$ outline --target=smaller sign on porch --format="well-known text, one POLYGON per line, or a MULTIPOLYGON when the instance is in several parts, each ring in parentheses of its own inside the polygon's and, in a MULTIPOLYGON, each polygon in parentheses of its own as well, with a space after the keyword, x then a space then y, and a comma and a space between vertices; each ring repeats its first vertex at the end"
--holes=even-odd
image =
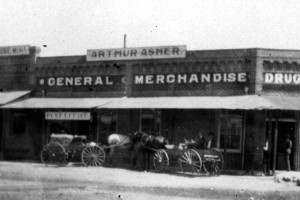
POLYGON ((90 112, 46 112, 45 115, 45 119, 48 120, 90 120, 91 118, 90 112))
POLYGON ((170 46, 148 47, 129 48, 107 49, 97 49, 87 50, 87 55, 86 57, 87 61, 98 61, 119 60, 127 60, 148 59, 156 59, 177 58, 185 58, 186 56, 186 45, 179 45, 177 46, 170 46))
POLYGON ((20 45, 18 46, 5 46, 1 47, 0 45, 0 56, 8 56, 25 55, 29 55, 30 52, 29 51, 30 45, 20 45))

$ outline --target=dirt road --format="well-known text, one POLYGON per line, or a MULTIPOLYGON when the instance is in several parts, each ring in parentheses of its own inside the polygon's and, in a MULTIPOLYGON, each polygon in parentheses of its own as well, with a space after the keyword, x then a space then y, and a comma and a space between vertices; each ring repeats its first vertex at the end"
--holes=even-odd
POLYGON ((88 168, 80 166, 54 167, 47 167, 38 163, 0 162, 0 199, 20 199, 24 200, 31 199, 37 199, 41 200, 46 199, 87 199, 85 200, 94 199, 143 199, 147 200, 158 199, 174 199, 178 200, 189 199, 300 199, 300 187, 274 182, 273 177, 249 176, 237 176, 223 175, 211 177, 203 176, 193 177, 176 174, 163 174, 144 172, 140 172, 122 169, 98 167, 99 168, 88 168))

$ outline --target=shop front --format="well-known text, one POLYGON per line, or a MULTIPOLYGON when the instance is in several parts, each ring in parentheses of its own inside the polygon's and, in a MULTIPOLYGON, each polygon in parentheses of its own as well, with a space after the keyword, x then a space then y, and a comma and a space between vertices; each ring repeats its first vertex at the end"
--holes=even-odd
MULTIPOLYGON (((212 147, 220 149, 224 155, 226 169, 243 169, 245 165, 245 146, 249 135, 253 134, 257 148, 255 155, 255 169, 262 169, 263 152, 262 148, 267 137, 270 141, 271 169, 284 169, 282 141, 288 132, 294 144, 291 162, 294 170, 299 170, 299 120, 298 113, 300 106, 295 88, 298 83, 298 74, 291 69, 298 70, 298 64, 283 64, 282 67, 273 68, 268 60, 272 59, 267 50, 248 49, 240 50, 186 51, 185 46, 164 47, 129 48, 125 51, 119 49, 99 50, 88 50, 87 56, 74 56, 38 58, 33 75, 32 85, 35 89, 30 98, 10 103, 1 107, 4 113, 11 116, 12 122, 18 115, 25 118, 25 127, 38 127, 35 129, 25 128, 28 133, 35 132, 36 136, 32 141, 38 141, 39 147, 47 142, 52 133, 59 134, 85 135, 89 140, 105 144, 110 133, 128 134, 134 131, 142 131, 150 134, 165 136, 173 145, 182 142, 186 139, 196 139, 200 129, 207 138, 209 134, 213 135, 212 147), (282 70, 289 70, 288 76, 282 70), (283 74, 278 75, 279 71, 283 74)), ((14 134, 7 131, 6 135, 14 134)), ((8 129, 6 124, 3 130, 8 129)))

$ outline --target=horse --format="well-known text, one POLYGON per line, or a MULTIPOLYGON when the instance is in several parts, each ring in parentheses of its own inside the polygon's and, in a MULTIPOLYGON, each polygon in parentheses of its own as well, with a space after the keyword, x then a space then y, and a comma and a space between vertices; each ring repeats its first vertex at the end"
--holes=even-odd
POLYGON ((112 158, 115 151, 115 148, 126 149, 126 150, 128 149, 132 150, 132 143, 129 136, 121 134, 115 133, 108 135, 107 141, 108 147, 107 146, 108 157, 110 161, 111 166, 113 165, 112 158))
POLYGON ((134 133, 130 135, 130 137, 133 147, 133 164, 134 168, 137 168, 137 162, 140 154, 142 157, 143 163, 143 167, 145 170, 150 169, 150 159, 152 154, 158 149, 166 149, 166 145, 170 144, 169 143, 167 139, 162 136, 155 136, 142 132, 134 132, 134 133))

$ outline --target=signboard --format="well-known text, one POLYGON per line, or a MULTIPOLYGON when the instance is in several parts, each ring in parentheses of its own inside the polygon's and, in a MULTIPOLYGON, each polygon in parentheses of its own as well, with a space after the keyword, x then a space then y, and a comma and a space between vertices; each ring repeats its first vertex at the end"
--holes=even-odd
POLYGON ((0 56, 10 56, 25 55, 29 55, 29 51, 30 45, 21 45, 23 46, 19 45, 21 46, 12 46, 0 47, 0 56))
POLYGON ((45 119, 48 120, 90 120, 91 118, 90 112, 46 112, 45 115, 45 119))
POLYGON ((124 84, 125 79, 123 75, 107 75, 105 76, 84 76, 68 77, 46 77, 38 78, 38 84, 41 86, 53 87, 54 86, 61 87, 68 86, 66 87, 85 86, 114 86, 124 84))
POLYGON ((267 84, 276 84, 293 85, 299 85, 300 83, 300 73, 264 73, 264 83, 267 84))
POLYGON ((134 75, 134 84, 137 85, 141 85, 145 84, 148 85, 153 84, 157 85, 162 84, 191 84, 212 83, 243 83, 247 82, 247 73, 245 72, 240 72, 236 73, 194 73, 186 74, 188 73, 180 74, 164 74, 142 75, 134 75))
POLYGON ((149 47, 129 48, 107 49, 103 49, 87 50, 87 58, 86 56, 87 61, 98 61, 119 60, 127 60, 148 59, 156 59, 177 58, 185 58, 186 56, 186 47, 185 45, 182 45, 178 46, 171 46, 149 47))

